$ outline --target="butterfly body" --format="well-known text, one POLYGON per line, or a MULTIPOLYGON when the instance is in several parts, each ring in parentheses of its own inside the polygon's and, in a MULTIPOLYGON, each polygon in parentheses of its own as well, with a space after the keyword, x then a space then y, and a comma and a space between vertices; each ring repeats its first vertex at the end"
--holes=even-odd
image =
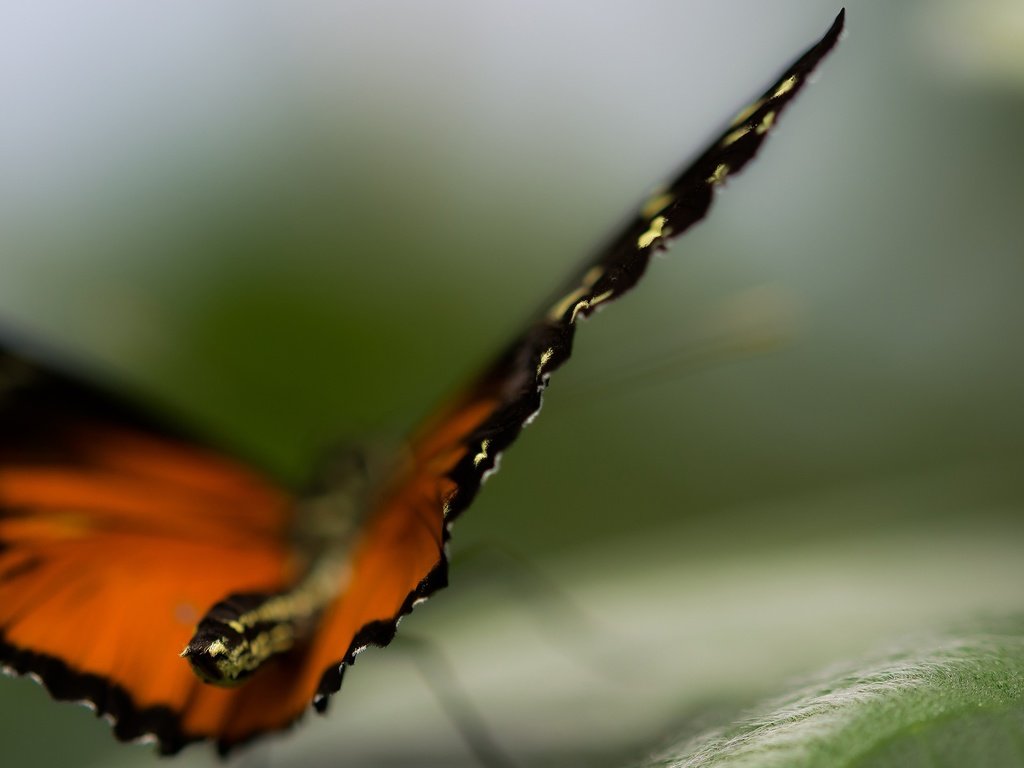
POLYGON ((329 484, 304 498, 290 494, 252 468, 154 419, 93 385, 0 347, 0 661, 9 672, 36 676, 56 699, 83 700, 115 721, 114 734, 121 739, 152 738, 168 754, 193 741, 212 740, 223 751, 296 721, 311 704, 322 712, 361 649, 390 642, 400 618, 447 582, 446 544, 452 522, 470 505, 501 456, 538 412, 551 375, 569 358, 579 322, 633 289, 653 256, 708 212, 716 188, 748 163, 808 76, 835 44, 844 25, 841 13, 824 38, 790 66, 766 92, 738 114, 719 137, 669 184, 652 196, 626 228, 573 275, 524 332, 412 437, 405 452, 394 458, 387 478, 366 491, 357 483, 329 484), (331 535, 317 533, 324 520, 331 535))

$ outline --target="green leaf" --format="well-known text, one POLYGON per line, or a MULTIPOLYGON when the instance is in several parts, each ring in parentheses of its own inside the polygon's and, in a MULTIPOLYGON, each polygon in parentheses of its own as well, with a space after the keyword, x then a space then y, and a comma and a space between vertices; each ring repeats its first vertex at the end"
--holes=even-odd
POLYGON ((940 768, 946 766, 1024 766, 1024 617, 915 641, 912 651, 904 648, 855 667, 831 670, 822 677, 781 698, 769 702, 729 725, 683 741, 642 765, 662 768, 755 766, 759 768, 821 766, 840 768, 940 768))

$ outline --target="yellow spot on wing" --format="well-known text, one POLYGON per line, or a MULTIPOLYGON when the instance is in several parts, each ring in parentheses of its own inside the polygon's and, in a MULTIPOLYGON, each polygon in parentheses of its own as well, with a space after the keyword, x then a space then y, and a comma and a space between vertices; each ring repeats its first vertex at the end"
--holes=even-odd
POLYGON ((647 248, 657 239, 662 236, 665 224, 668 222, 665 216, 657 216, 651 223, 647 231, 640 235, 637 241, 638 248, 647 248))
POLYGON ((776 113, 773 111, 766 113, 756 130, 757 135, 764 135, 771 129, 774 124, 776 117, 776 113))
POLYGON ((730 168, 728 164, 724 163, 719 163, 712 174, 706 180, 708 184, 715 185, 722 183, 728 175, 730 168))
POLYGON ((553 348, 548 348, 541 354, 537 368, 537 376, 541 375, 545 366, 555 354, 553 348))
POLYGON ((765 99, 759 99, 746 107, 737 114, 732 123, 733 126, 738 126, 746 121, 765 104, 765 99))
POLYGON ((779 98, 793 90, 797 82, 797 75, 791 75, 783 81, 780 84, 772 94, 772 98, 779 98))
POLYGON ((728 147, 749 133, 752 128, 749 126, 745 125, 731 132, 722 140, 721 145, 723 147, 728 147))
POLYGON ((610 298, 615 291, 609 290, 588 300, 583 300, 577 303, 573 310, 570 322, 574 324, 578 314, 585 309, 596 307, 596 306, 610 298))
POLYGON ((580 300, 574 307, 570 319, 570 323, 575 323, 578 313, 591 305, 588 300, 580 300))
POLYGON ((451 492, 443 501, 443 514, 446 518, 450 514, 452 501, 454 500, 457 495, 457 489, 451 492))
POLYGON ((474 466, 477 466, 487 458, 488 454, 487 453, 490 441, 489 439, 484 439, 481 444, 480 451, 474 456, 473 461, 474 466))
POLYGON ((580 287, 575 290, 556 303, 551 309, 548 314, 548 318, 553 321, 561 319, 568 309, 578 301, 581 297, 587 293, 588 288, 580 287))
POLYGON ((549 311, 547 316, 549 320, 554 321, 561 319, 571 306, 572 306, 582 298, 604 273, 604 268, 599 266, 594 266, 589 269, 582 278, 581 285, 557 302, 549 311))

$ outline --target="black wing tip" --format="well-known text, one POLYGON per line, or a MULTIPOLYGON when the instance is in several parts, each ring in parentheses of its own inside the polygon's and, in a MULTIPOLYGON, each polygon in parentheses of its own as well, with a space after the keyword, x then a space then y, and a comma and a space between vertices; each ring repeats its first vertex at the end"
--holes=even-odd
POLYGON ((836 45, 842 37, 845 30, 846 10, 844 6, 838 13, 830 26, 823 36, 803 53, 786 71, 786 75, 793 73, 808 73, 814 70, 820 62, 836 45))
POLYGON ((829 29, 822 39, 821 43, 826 43, 828 48, 832 48, 841 37, 845 30, 846 8, 842 6, 829 29))

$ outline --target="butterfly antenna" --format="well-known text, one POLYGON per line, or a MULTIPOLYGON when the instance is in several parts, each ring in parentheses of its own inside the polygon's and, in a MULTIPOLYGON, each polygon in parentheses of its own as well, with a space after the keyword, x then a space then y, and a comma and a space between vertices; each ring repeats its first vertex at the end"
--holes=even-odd
POLYGON ((490 729, 458 680, 454 669, 444 654, 435 643, 421 636, 403 634, 396 637, 396 645, 409 651, 409 656, 416 665, 428 688, 446 716, 458 732, 482 768, 520 768, 517 764, 505 753, 494 738, 490 729))

